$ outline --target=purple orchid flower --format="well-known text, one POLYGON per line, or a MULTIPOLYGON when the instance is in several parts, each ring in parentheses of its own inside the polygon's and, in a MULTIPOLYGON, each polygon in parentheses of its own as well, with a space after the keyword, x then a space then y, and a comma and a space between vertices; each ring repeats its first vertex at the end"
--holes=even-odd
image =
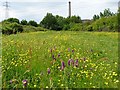
POLYGON ((47 69, 48 74, 50 74, 50 68, 47 69))
POLYGON ((65 66, 65 64, 62 60, 61 70, 64 70, 65 66))
POLYGON ((22 81, 24 87, 26 87, 28 82, 26 79, 22 81))
POLYGON ((75 65, 77 68, 79 64, 78 63, 78 58, 75 63, 75 65))
POLYGON ((68 61, 68 65, 70 66, 71 60, 70 58, 68 61))
POLYGON ((60 56, 60 52, 58 55, 58 59, 60 56))

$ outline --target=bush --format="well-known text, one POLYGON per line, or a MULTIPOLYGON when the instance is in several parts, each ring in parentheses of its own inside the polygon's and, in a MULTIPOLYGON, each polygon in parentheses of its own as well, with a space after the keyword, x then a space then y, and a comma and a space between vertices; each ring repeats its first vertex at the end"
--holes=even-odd
POLYGON ((19 24, 19 22, 20 24, 19 19, 15 18, 10 18, 8 19, 3 21, 3 22, 7 22, 6 21, 11 23, 15 23, 14 22, 19 24))
POLYGON ((64 25, 63 30, 69 30, 70 29, 70 25, 69 24, 65 24, 67 25, 64 25))
POLYGON ((30 32, 43 31, 47 31, 47 29, 40 27, 36 27, 29 25, 25 25, 23 26, 24 32, 30 33, 28 32, 30 32))
POLYGON ((37 27, 38 25, 36 24, 38 23, 33 20, 30 20, 28 24, 32 26, 33 26, 37 27))
POLYGON ((13 23, 7 22, 3 22, 2 31, 3 34, 8 34, 6 35, 15 34, 18 32, 23 32, 23 27, 19 24, 15 22, 13 23))
MULTIPOLYGON (((107 18, 104 17, 98 20, 94 21, 91 25, 93 30, 96 31, 117 31, 118 29, 118 27, 117 16, 110 16, 107 18)), ((90 27, 89 26, 89 28, 90 28, 90 27)))
POLYGON ((14 33, 21 32, 19 33, 23 32, 23 28, 20 24, 14 23, 12 25, 13 33, 16 32, 14 33))
POLYGON ((93 29, 92 25, 88 25, 90 26, 87 26, 87 31, 93 31, 93 29))
POLYGON ((27 21, 26 20, 22 20, 21 23, 21 25, 27 25, 27 21))
POLYGON ((83 31, 83 24, 79 23, 81 24, 77 24, 73 25, 73 27, 69 30, 74 31, 83 31))

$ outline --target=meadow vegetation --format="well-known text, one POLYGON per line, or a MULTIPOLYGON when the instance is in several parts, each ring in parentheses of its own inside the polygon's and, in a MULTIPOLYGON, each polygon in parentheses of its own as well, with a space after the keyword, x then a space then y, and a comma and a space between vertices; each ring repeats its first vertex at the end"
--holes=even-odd
POLYGON ((119 77, 117 66, 118 66, 118 33, 108 32, 93 32, 95 33, 87 32, 81 32, 61 31, 57 32, 53 31, 48 31, 44 32, 43 31, 39 32, 25 33, 15 35, 5 36, 3 34, 2 41, 2 84, 3 88, 59 88, 93 88, 117 88, 117 84, 119 83, 118 77, 119 77))

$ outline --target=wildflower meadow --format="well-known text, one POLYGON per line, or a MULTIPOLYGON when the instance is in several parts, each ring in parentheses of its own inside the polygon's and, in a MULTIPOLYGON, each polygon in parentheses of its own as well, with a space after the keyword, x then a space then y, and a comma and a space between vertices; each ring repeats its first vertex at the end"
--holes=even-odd
POLYGON ((59 32, 53 31, 48 31, 44 32, 40 32, 22 33, 14 35, 8 35, 10 36, 3 35, 2 38, 2 87, 5 88, 117 88, 119 83, 118 76, 119 78, 118 69, 118 33, 116 32, 86 32, 57 31, 59 32))

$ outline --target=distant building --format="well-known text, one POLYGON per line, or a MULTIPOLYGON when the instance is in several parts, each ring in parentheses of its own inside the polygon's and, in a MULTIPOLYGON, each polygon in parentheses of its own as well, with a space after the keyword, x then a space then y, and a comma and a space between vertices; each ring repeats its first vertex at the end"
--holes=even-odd
POLYGON ((91 22, 91 20, 89 19, 84 19, 83 18, 82 23, 91 22))

